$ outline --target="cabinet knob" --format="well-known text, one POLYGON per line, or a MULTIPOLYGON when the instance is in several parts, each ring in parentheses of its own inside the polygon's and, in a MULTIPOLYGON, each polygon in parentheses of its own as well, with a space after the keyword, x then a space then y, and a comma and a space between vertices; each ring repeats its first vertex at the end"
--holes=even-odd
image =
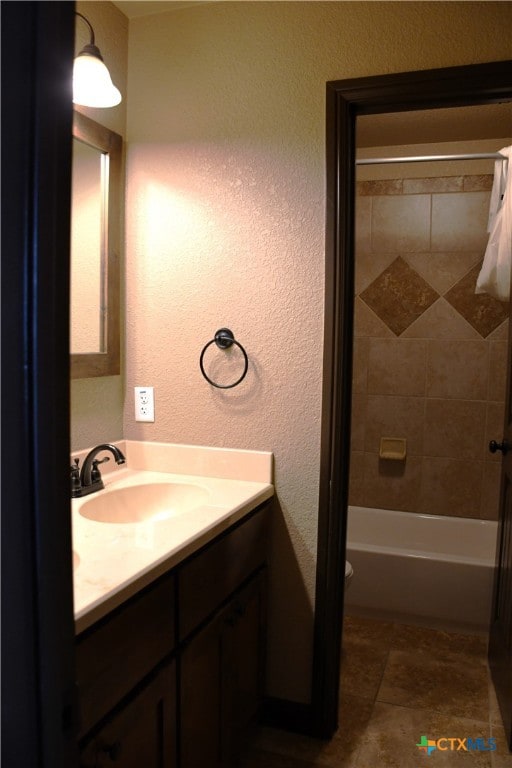
POLYGON ((111 745, 104 746, 102 750, 107 756, 113 762, 117 761, 122 751, 120 742, 116 741, 111 745))
POLYGON ((237 602, 234 607, 229 616, 227 617, 226 622, 230 627, 234 627, 242 616, 244 615, 247 607, 239 602, 237 602))
POLYGON ((504 456, 507 453, 510 447, 505 439, 500 443, 492 439, 489 444, 489 450, 491 453, 495 453, 500 450, 504 456))

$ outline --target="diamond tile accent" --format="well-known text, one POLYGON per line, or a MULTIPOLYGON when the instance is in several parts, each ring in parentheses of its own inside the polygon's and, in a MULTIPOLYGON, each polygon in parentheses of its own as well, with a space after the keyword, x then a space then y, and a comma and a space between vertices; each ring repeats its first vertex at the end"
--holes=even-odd
POLYGON ((400 257, 394 260, 392 264, 361 293, 360 297, 398 337, 404 331, 427 309, 439 298, 439 294, 413 269, 400 257))
POLYGON ((481 267, 481 262, 472 269, 454 286, 443 296, 472 326, 484 339, 501 324, 509 316, 509 303, 500 301, 486 294, 474 294, 476 283, 481 267))
POLYGON ((442 295, 457 283, 468 271, 482 260, 482 251, 476 252, 459 252, 411 254, 403 255, 406 262, 415 270, 436 290, 442 295))

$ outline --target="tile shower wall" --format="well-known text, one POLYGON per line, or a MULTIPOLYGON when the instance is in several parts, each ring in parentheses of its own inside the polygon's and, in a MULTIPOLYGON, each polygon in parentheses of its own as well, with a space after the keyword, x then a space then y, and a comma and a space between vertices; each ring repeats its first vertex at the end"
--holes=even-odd
POLYGON ((487 451, 488 440, 501 437, 503 424, 509 306, 486 295, 473 294, 488 236, 486 232, 492 175, 466 176, 359 182, 357 187, 356 226, 356 284, 350 501, 353 505, 496 520, 498 507, 500 459, 487 451), (406 438, 407 454, 405 461, 393 461, 379 458, 380 437, 406 438))

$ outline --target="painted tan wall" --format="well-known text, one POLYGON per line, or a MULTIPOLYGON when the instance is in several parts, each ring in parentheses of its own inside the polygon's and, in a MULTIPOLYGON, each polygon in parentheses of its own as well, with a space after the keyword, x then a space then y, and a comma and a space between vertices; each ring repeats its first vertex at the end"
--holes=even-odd
MULTIPOLYGON (((92 446, 106 441, 111 442, 122 438, 123 434, 122 416, 124 401, 124 375, 118 376, 84 379, 75 379, 71 381, 71 441, 72 451, 92 446)), ((118 133, 125 138, 126 132, 127 92, 128 19, 110 2, 82 2, 76 3, 76 10, 84 15, 92 24, 95 34, 95 40, 108 67, 114 84, 119 88, 123 96, 121 104, 114 108, 102 109, 78 107, 75 108, 97 122, 118 133)), ((77 17, 75 49, 77 54, 89 40, 89 30, 84 21, 77 17)), ((121 253, 124 248, 121 242, 121 253)))
MULTIPOLYGON (((204 5, 131 21, 128 77, 127 310, 125 437, 273 450, 276 458, 276 484, 279 501, 271 572, 269 694, 301 701, 309 700, 313 594, 315 572, 320 430, 324 257, 325 172, 324 168, 325 84, 327 80, 510 58, 511 3, 231 2, 204 5), (220 326, 230 326, 248 351, 251 365, 247 380, 235 390, 214 390, 202 379, 197 362, 202 348, 220 326), (133 422, 133 385, 154 385, 156 398, 156 422, 150 426, 133 422)), ((227 356, 220 353, 209 362, 220 375, 227 356)))

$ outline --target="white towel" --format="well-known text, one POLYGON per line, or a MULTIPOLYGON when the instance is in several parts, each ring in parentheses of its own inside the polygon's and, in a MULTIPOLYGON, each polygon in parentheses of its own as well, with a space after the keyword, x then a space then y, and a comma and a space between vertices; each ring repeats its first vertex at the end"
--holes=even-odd
POLYGON ((488 230, 490 234, 481 270, 478 277, 475 290, 476 294, 486 293, 501 301, 508 301, 510 296, 511 265, 512 259, 512 175, 510 168, 512 157, 512 146, 500 149, 500 153, 508 159, 504 161, 497 160, 495 164, 495 172, 489 214, 488 230))

